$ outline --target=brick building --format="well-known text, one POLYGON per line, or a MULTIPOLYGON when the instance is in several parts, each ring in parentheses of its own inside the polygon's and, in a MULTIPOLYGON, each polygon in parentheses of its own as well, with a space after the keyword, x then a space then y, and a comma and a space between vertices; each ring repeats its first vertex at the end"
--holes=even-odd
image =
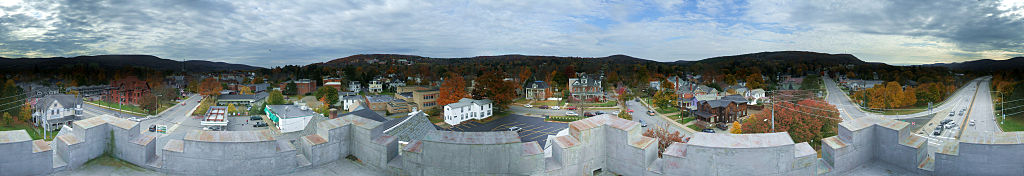
POLYGON ((137 105, 141 103, 142 96, 152 96, 150 93, 150 88, 147 82, 141 80, 134 76, 130 76, 117 80, 111 81, 110 85, 111 89, 107 95, 107 101, 115 103, 129 104, 133 105, 137 105))

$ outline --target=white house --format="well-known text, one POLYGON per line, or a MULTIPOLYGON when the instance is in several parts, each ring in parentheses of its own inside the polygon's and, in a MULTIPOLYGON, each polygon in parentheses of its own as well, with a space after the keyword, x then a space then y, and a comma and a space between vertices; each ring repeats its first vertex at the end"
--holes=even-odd
POLYGON ((381 93, 383 90, 383 86, 384 82, 382 81, 376 80, 372 80, 368 85, 368 91, 374 93, 381 93))
POLYGON ((276 122, 276 127, 283 133, 293 132, 303 130, 310 121, 318 114, 305 106, 287 105, 268 105, 265 111, 269 118, 275 122, 276 122))
POLYGON ((357 93, 361 91, 361 87, 360 82, 356 81, 350 81, 348 86, 348 90, 352 92, 356 92, 357 93))
POLYGON ((458 102, 449 104, 444 106, 443 113, 444 121, 449 124, 455 125, 467 120, 476 119, 483 119, 492 116, 492 104, 491 100, 486 99, 482 100, 477 100, 466 98, 461 98, 458 102))
POLYGON ((365 98, 363 96, 359 95, 342 95, 341 99, 343 103, 343 110, 349 112, 353 110, 357 107, 364 103, 365 98))
POLYGON ((749 100, 751 100, 747 103, 750 105, 756 105, 760 99, 765 98, 765 90, 761 89, 754 89, 747 92, 746 92, 744 96, 749 100))
POLYGON ((649 84, 650 88, 657 90, 661 90, 661 82, 659 81, 650 81, 649 84))
POLYGON ((35 111, 33 114, 33 120, 36 126, 40 126, 49 131, 60 129, 60 127, 64 125, 80 118, 83 112, 82 105, 83 100, 73 95, 59 94, 54 95, 46 95, 42 98, 38 99, 34 107, 35 111))

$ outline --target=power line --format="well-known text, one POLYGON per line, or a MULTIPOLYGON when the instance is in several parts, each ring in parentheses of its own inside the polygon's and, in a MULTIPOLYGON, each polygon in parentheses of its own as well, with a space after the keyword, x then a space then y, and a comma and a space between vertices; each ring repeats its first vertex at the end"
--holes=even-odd
POLYGON ((842 119, 835 118, 827 116, 815 114, 810 113, 797 110, 786 107, 780 107, 783 109, 787 109, 793 111, 799 112, 808 115, 823 118, 833 119, 834 120, 838 120, 842 121, 842 119))

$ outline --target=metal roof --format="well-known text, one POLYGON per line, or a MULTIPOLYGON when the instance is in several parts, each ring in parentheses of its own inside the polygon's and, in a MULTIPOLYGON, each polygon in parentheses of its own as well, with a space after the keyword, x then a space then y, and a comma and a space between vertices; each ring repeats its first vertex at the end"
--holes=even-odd
POLYGON ((270 111, 275 113, 279 118, 283 118, 285 119, 299 117, 312 116, 316 114, 315 112, 309 109, 303 111, 299 106, 293 105, 268 105, 267 107, 270 111))
POLYGON ((487 104, 491 104, 491 100, 487 99, 480 100, 476 100, 467 98, 463 98, 458 101, 458 102, 445 105, 446 106, 453 108, 459 108, 471 105, 472 104, 476 104, 482 106, 487 104))

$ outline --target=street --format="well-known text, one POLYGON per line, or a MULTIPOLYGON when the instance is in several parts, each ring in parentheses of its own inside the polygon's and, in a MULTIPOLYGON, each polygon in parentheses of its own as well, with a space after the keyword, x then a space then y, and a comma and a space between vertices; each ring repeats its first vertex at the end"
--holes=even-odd
POLYGON ((977 83, 982 81, 985 77, 980 77, 969 82, 961 88, 959 89, 944 102, 939 102, 939 104, 931 110, 916 113, 901 115, 884 115, 866 112, 861 109, 859 105, 853 103, 851 99, 843 92, 841 90, 836 82, 826 76, 823 78, 828 94, 826 101, 831 104, 836 106, 839 110, 842 118, 845 120, 868 116, 875 116, 894 119, 914 118, 936 113, 950 108, 967 106, 971 97, 974 96, 974 89, 977 88, 977 83))
POLYGON ((690 132, 678 126, 672 124, 665 118, 647 115, 648 108, 643 106, 641 103, 635 100, 631 100, 626 102, 626 106, 634 111, 631 114, 633 118, 632 120, 639 122, 640 119, 647 123, 647 127, 643 127, 643 131, 650 129, 655 129, 658 127, 663 127, 667 129, 669 133, 675 132, 679 132, 685 136, 683 137, 691 137, 693 134, 690 132))

